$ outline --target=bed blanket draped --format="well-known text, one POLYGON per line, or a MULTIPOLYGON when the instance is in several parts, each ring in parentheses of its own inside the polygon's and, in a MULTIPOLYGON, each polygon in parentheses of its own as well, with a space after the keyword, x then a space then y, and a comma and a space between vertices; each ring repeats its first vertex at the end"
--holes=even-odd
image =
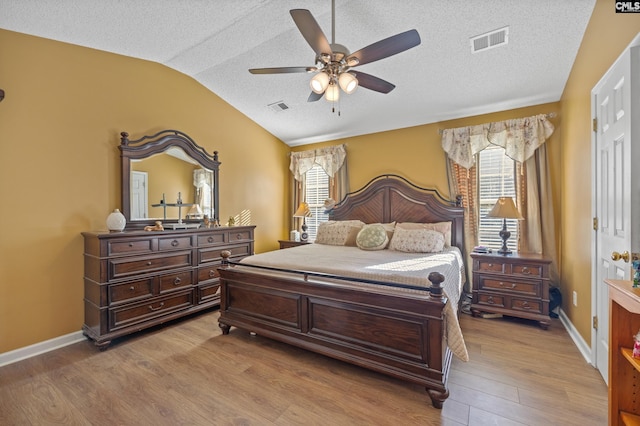
MULTIPOLYGON (((455 356, 464 361, 468 361, 468 354, 460 327, 457 314, 458 304, 464 283, 464 265, 460 251, 455 247, 447 248, 441 253, 408 253, 389 250, 367 251, 351 246, 334 246, 319 244, 309 244, 296 247, 253 255, 242 260, 242 264, 301 271, 309 271, 341 276, 428 288, 431 284, 427 278, 430 272, 438 272, 446 276, 442 286, 447 299, 444 311, 446 344, 455 356)), ((393 292, 405 292, 424 295, 422 290, 374 285, 377 290, 393 292)), ((352 282, 359 286, 372 286, 372 284, 352 282)))

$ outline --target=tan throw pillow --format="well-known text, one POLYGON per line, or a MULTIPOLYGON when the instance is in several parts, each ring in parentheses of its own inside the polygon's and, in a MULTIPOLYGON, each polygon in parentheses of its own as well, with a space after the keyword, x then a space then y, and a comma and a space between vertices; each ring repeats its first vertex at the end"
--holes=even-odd
POLYGON ((443 234, 444 238, 445 247, 451 247, 451 222, 422 223, 403 222, 396 224, 396 229, 414 230, 415 229, 426 229, 433 230, 439 232, 443 234))
POLYGON ((354 233, 357 237, 357 232, 361 229, 364 224, 362 221, 356 220, 348 220, 346 221, 330 221, 322 222, 319 224, 316 236, 315 243, 330 245, 338 245, 345 246, 349 241, 350 237, 353 238, 354 233))
POLYGON ((356 243, 359 248, 363 250, 381 250, 385 248, 389 241, 386 229, 380 224, 369 224, 371 225, 366 225, 357 233, 356 243))
POLYGON ((393 237, 389 245, 389 249, 398 251, 414 253, 430 253, 441 252, 444 247, 444 238, 443 234, 437 231, 422 228, 410 230, 396 227, 393 237))

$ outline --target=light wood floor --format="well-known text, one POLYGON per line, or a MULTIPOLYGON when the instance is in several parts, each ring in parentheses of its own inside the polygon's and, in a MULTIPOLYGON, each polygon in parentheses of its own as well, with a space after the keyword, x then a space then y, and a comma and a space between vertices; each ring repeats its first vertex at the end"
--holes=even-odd
POLYGON ((356 425, 606 425, 607 389, 597 371, 585 362, 558 320, 554 320, 546 332, 532 323, 503 319, 481 319, 462 315, 461 322, 471 359, 467 364, 454 358, 449 385, 451 393, 442 410, 433 409, 423 388, 235 329, 227 336, 221 335, 217 323, 218 313, 214 311, 120 340, 104 352, 98 352, 90 342, 83 342, 0 368, 0 425, 38 425, 53 424, 76 425, 356 425))

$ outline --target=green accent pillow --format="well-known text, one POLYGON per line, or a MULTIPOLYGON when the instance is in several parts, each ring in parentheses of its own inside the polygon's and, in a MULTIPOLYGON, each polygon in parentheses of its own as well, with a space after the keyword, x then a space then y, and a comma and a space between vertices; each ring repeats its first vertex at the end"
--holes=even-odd
POLYGON ((383 226, 379 224, 373 224, 369 225, 365 225, 358 233, 356 240, 356 245, 363 250, 383 250, 387 245, 389 241, 387 232, 383 226))

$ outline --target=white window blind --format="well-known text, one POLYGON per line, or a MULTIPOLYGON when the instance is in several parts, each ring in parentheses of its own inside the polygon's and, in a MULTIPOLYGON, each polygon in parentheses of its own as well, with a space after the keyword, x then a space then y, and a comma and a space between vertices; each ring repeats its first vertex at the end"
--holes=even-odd
MULTIPOLYGON (((479 153, 478 170, 478 194, 480 214, 479 223, 479 244, 498 250, 502 247, 502 240, 499 235, 503 225, 503 219, 486 218, 487 213, 492 209, 500 196, 512 197, 515 201, 516 197, 515 184, 515 167, 514 160, 505 155, 504 149, 496 146, 486 148, 479 153)), ((517 248, 517 221, 513 219, 507 219, 507 230, 511 232, 511 236, 507 242, 508 248, 514 252, 517 248)))
POLYGON ((309 235, 308 240, 312 242, 316 239, 318 224, 328 220, 328 214, 324 214, 324 202, 329 196, 329 177, 323 169, 319 165, 315 165, 305 173, 305 179, 306 187, 305 200, 308 204, 312 213, 312 217, 306 218, 306 223, 308 227, 307 231, 309 235))

